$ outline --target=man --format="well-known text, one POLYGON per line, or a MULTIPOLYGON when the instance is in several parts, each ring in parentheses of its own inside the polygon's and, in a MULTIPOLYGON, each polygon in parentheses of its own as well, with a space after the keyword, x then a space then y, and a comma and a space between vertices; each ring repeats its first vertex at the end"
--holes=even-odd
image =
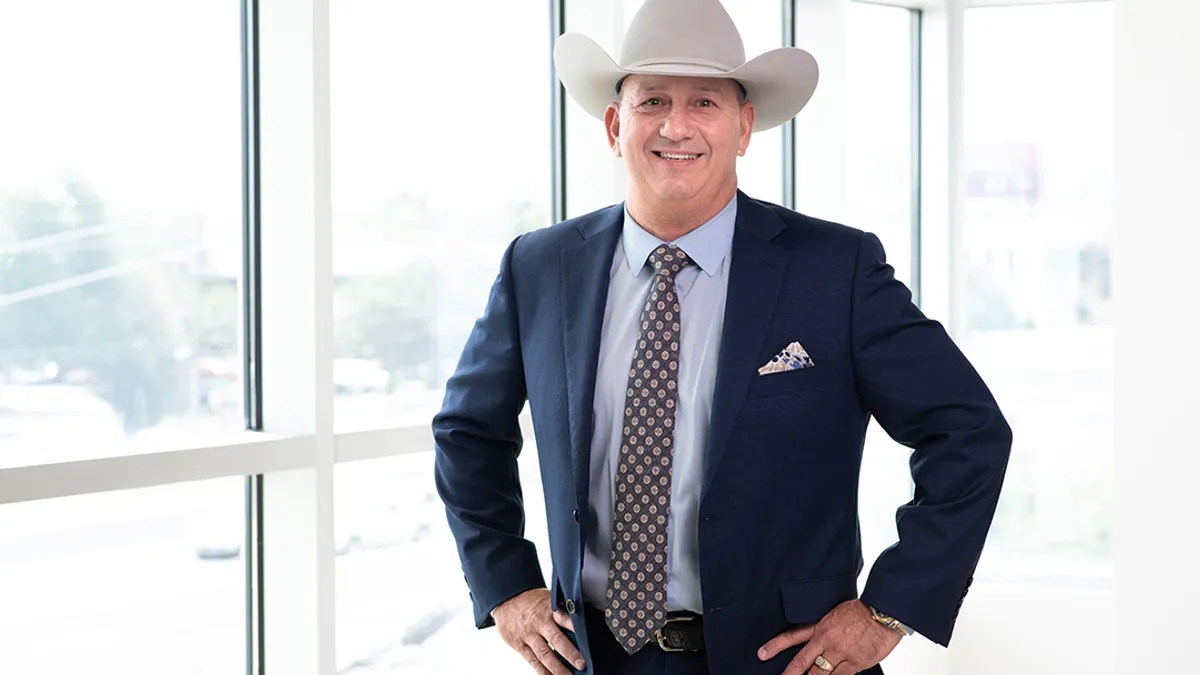
POLYGON ((911 631, 947 645, 993 517, 1010 450, 1011 432, 988 389, 939 324, 924 317, 888 266, 876 236, 751 199, 737 190, 736 158, 746 151, 752 132, 775 127, 797 114, 816 89, 817 65, 802 49, 778 49, 746 63, 738 30, 717 0, 649 0, 630 24, 619 65, 582 35, 562 35, 554 54, 561 80, 581 107, 603 120, 610 145, 629 171, 626 203, 521 236, 506 250, 486 310, 469 339, 434 423, 437 485, 455 536, 479 627, 491 626, 540 673, 671 674, 881 674, 880 661, 911 631), (857 523, 858 480, 866 428, 872 414, 895 440, 911 448, 915 497, 898 512, 899 542, 878 558, 859 597, 857 581, 863 565, 857 523), (522 440, 517 416, 529 401, 547 506, 553 573, 548 591, 533 546, 523 536, 524 516, 516 463, 522 440))

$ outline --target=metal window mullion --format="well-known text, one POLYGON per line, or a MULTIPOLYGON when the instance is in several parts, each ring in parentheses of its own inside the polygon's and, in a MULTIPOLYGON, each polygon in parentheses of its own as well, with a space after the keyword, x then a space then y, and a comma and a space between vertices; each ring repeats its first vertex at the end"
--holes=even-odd
POLYGON ((566 0, 549 0, 550 39, 548 54, 551 94, 551 201, 552 207, 551 222, 556 223, 567 219, 567 209, 566 124, 567 102, 565 89, 559 81, 553 57, 554 47, 559 36, 566 32, 566 0))
POLYGON ((262 431, 261 374, 261 244, 260 155, 259 121, 260 117, 258 29, 258 0, 242 0, 242 80, 243 226, 242 304, 243 310, 243 374, 245 419, 247 429, 262 431))
MULTIPOLYGON (((782 206, 791 209, 796 209, 796 121, 794 117, 783 125, 782 132, 782 206)), ((781 0, 782 45, 789 47, 796 47, 796 18, 795 3, 800 0, 781 0)))
MULTIPOLYGON (((243 350, 242 361, 245 425, 250 430, 262 430, 261 261, 260 139, 259 134, 260 107, 259 88, 259 0, 241 0, 241 22, 243 195, 243 264, 242 268, 243 350)), ((265 637, 263 603, 264 571, 262 565, 262 477, 258 474, 245 477, 244 539, 245 607, 246 675, 263 675, 263 642, 265 637)))
POLYGON ((259 474, 246 477, 245 486, 246 507, 245 512, 246 530, 243 549, 246 553, 245 557, 246 607, 246 662, 248 675, 265 675, 264 647, 265 641, 265 621, 264 604, 265 572, 263 564, 263 476, 259 474))
POLYGON ((911 263, 910 282, 915 303, 920 307, 922 300, 922 232, 923 136, 922 132, 923 116, 922 112, 923 32, 924 11, 918 9, 910 9, 911 26, 910 43, 910 170, 910 243, 911 263))

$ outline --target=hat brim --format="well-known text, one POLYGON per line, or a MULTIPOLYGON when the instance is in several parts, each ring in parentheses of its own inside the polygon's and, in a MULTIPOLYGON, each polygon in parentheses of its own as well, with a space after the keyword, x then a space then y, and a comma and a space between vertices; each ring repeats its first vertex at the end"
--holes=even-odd
POLYGON ((819 76, 818 66, 814 57, 805 50, 792 47, 779 48, 762 54, 731 71, 716 71, 708 67, 677 64, 634 69, 626 69, 619 66, 600 45, 582 34, 566 32, 556 41, 554 53, 556 71, 568 94, 587 112, 602 121, 609 105, 617 100, 616 85, 623 78, 632 74, 644 74, 731 79, 737 80, 747 91, 749 101, 754 103, 756 118, 753 132, 775 128, 791 119, 806 106, 815 91, 819 76))

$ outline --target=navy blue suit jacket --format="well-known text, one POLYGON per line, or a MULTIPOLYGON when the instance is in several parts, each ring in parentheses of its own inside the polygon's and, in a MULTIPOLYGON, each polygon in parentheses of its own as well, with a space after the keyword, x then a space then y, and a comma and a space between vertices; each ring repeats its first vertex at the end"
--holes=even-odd
MULTIPOLYGON (((940 324, 923 316, 886 261, 876 236, 739 195, 728 292, 699 512, 700 568, 708 659, 713 675, 779 674, 798 650, 794 647, 768 663, 758 663, 756 649, 790 625, 817 621, 838 604, 859 596, 857 581, 863 566, 857 515, 859 475, 866 428, 872 414, 893 439, 910 448, 914 498, 897 510, 899 541, 879 558, 867 578, 861 598, 939 644, 948 644, 995 511, 1011 447, 1011 431, 989 390, 940 324), (815 366, 761 377, 756 370, 794 340, 803 344, 815 366)), ((479 628, 490 626, 490 610, 523 591, 546 586, 533 545, 523 537, 525 513, 516 462, 523 443, 517 416, 529 402, 545 496, 552 561, 551 595, 553 604, 573 610, 574 638, 590 663, 583 612, 582 559, 588 510, 589 458, 598 353, 611 264, 621 229, 624 208, 616 206, 520 236, 506 250, 485 311, 469 338, 433 426, 436 451, 436 483, 455 536, 479 628)))

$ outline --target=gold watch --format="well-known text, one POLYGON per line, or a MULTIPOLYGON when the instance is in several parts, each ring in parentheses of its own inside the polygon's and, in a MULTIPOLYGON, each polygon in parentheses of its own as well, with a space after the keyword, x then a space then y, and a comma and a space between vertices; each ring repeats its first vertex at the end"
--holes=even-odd
POLYGON ((909 636, 913 634, 913 630, 898 620, 879 611, 875 607, 870 607, 873 619, 904 636, 909 636))

